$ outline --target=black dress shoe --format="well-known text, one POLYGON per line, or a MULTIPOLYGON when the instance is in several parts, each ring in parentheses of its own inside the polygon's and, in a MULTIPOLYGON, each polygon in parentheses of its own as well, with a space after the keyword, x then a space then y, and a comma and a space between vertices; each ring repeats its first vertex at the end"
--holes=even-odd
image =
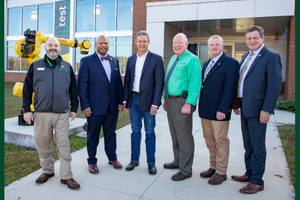
POLYGON ((139 165, 139 161, 135 162, 131 162, 127 165, 126 170, 126 171, 130 171, 134 169, 134 167, 138 166, 139 165))
POLYGON ((171 163, 165 163, 164 166, 165 169, 178 169, 179 167, 174 165, 173 162, 171 163))
POLYGON ((187 176, 183 174, 179 171, 180 172, 178 172, 172 176, 172 180, 176 181, 180 181, 185 179, 188 178, 189 178, 193 175, 191 174, 187 175, 187 176))
POLYGON ((155 175, 157 173, 157 169, 156 169, 155 165, 148 165, 148 171, 150 175, 155 175))

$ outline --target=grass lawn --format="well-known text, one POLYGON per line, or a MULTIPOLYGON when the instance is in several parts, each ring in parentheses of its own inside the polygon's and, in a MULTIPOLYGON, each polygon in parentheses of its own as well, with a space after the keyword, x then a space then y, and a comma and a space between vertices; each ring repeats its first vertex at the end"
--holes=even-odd
POLYGON ((284 125, 279 125, 277 126, 282 144, 286 157, 288 165, 290 172, 290 178, 291 182, 294 186, 295 188, 295 125, 292 125, 286 124, 284 125))
MULTIPOLYGON (((39 159, 38 154, 36 149, 30 148, 21 147, 11 144, 5 144, 5 186, 39 169, 40 169, 39 159)), ((5 83, 5 118, 9 118, 18 116, 22 107, 22 98, 13 96, 13 87, 15 83, 5 83)), ((79 137, 75 134, 74 134, 69 137, 70 141, 70 147, 72 152, 76 151, 86 146, 86 139, 79 137)), ((129 124, 130 124, 129 115, 123 112, 119 116, 117 125, 117 129, 121 128, 129 124)), ((84 114, 79 110, 81 110, 79 106, 77 116, 79 118, 85 118, 84 114)), ((55 150, 55 160, 58 160, 58 156, 55 150)), ((99 136, 102 137, 102 130, 99 136)))

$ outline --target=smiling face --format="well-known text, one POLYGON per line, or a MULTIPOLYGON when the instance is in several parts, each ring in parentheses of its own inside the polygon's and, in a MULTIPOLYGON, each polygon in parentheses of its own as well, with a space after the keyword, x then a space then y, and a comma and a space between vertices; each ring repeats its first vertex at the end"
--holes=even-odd
POLYGON ((136 45, 138 50, 138 54, 141 55, 145 54, 148 50, 148 47, 150 43, 149 38, 145 35, 140 35, 136 37, 135 43, 136 45))
POLYGON ((53 60, 55 60, 58 56, 61 49, 60 44, 58 40, 54 38, 50 38, 46 41, 45 45, 44 49, 45 49, 47 56, 53 60))
POLYGON ((213 58, 214 58, 220 54, 223 50, 224 46, 220 39, 218 38, 211 38, 208 43, 208 49, 213 58))
POLYGON ((259 31, 255 31, 257 30, 250 32, 249 31, 246 35, 246 40, 247 46, 251 51, 255 51, 259 49, 263 44, 264 40, 264 36, 261 37, 259 33, 259 31))
POLYGON ((95 42, 96 50, 101 56, 105 56, 107 52, 109 49, 109 43, 108 38, 102 35, 98 37, 97 36, 96 44, 95 42))
POLYGON ((186 51, 188 46, 188 42, 186 41, 185 40, 183 36, 181 35, 176 35, 173 40, 173 49, 174 53, 178 56, 180 56, 186 51))

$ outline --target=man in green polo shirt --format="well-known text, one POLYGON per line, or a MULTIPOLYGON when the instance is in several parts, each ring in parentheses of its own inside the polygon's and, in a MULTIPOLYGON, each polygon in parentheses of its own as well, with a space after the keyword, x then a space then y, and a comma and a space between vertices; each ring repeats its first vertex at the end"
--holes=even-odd
POLYGON ((173 39, 173 50, 175 54, 170 60, 166 71, 164 99, 163 107, 165 111, 167 111, 168 122, 173 144, 174 161, 170 163, 165 163, 163 168, 170 169, 181 169, 177 173, 172 176, 172 180, 177 181, 183 180, 192 176, 192 168, 194 153, 194 139, 192 133, 192 115, 196 108, 196 104, 199 94, 202 82, 201 77, 201 62, 197 57, 187 50, 188 44, 187 37, 182 33, 178 33, 173 39))

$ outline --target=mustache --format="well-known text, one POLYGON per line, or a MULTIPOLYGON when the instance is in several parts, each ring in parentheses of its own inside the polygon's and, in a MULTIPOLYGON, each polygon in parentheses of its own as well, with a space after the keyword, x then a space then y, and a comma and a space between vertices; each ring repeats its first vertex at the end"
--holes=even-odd
POLYGON ((57 51, 56 49, 50 49, 48 50, 49 52, 52 51, 58 52, 57 51))

